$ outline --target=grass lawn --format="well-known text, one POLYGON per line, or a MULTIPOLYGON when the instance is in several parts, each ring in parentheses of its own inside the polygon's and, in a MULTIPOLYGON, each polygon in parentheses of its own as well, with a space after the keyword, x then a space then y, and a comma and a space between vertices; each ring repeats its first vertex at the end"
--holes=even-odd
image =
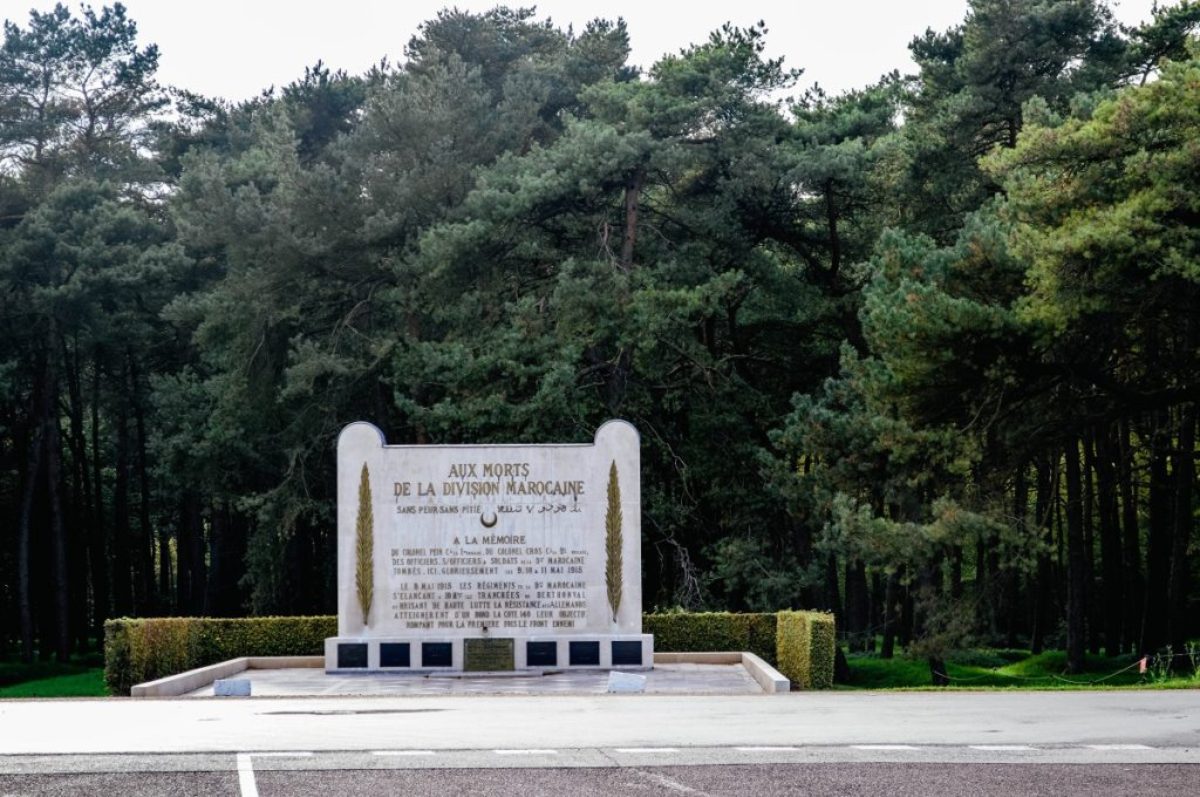
POLYGON ((0 687, 0 698, 96 697, 108 695, 104 682, 104 668, 91 668, 78 673, 31 680, 0 687))
POLYGON ((107 692, 103 679, 103 656, 98 652, 73 656, 67 664, 50 661, 35 661, 30 663, 8 660, 0 660, 0 698, 70 697, 93 696, 105 696, 107 692))
POLYGON ((1123 687, 1166 688, 1200 688, 1200 677, 1191 675, 1156 680, 1138 673, 1137 657, 1129 655, 1113 657, 1087 655, 1084 674, 1066 675, 1066 654, 1062 651, 1049 651, 1035 656, 1026 651, 1004 650, 970 650, 947 656, 947 674, 952 681, 949 687, 932 687, 928 662, 897 656, 889 661, 872 654, 852 654, 847 657, 850 673, 850 682, 839 687, 853 689, 1030 689, 1086 689, 1123 687))

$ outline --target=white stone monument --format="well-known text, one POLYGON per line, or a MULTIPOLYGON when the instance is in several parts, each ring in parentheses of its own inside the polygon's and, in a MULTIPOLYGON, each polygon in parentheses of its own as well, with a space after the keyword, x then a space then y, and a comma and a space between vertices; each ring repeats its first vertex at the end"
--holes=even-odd
POLYGON ((626 421, 608 421, 597 430, 592 444, 508 445, 387 445, 382 431, 368 423, 353 423, 343 429, 338 442, 338 636, 325 641, 327 672, 509 671, 578 668, 650 669, 653 658, 653 637, 642 633, 639 433, 626 421))

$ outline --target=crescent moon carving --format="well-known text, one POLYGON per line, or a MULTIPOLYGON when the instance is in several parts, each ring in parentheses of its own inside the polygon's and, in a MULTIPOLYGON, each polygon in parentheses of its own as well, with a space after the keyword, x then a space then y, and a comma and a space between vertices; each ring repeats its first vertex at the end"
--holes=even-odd
POLYGON ((494 511, 492 512, 490 522, 487 518, 485 514, 481 513, 480 518, 481 525, 487 528, 492 528, 497 524, 498 518, 494 511))

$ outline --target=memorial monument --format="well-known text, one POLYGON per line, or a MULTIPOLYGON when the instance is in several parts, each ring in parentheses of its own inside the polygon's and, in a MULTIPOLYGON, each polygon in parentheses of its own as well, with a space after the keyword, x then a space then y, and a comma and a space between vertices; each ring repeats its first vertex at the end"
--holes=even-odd
POLYGON ((599 427, 591 444, 503 445, 388 445, 381 430, 366 422, 345 426, 338 439, 338 636, 325 640, 326 672, 510 671, 579 668, 650 669, 653 659, 653 636, 642 634, 639 433, 626 421, 610 421, 599 427))

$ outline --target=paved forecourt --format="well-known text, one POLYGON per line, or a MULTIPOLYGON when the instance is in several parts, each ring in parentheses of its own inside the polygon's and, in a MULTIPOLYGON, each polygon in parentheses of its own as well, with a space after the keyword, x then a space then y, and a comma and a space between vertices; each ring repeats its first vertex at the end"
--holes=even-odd
POLYGON ((51 754, 374 751, 379 750, 485 751, 501 748, 569 750, 635 748, 842 747, 868 745, 857 752, 885 760, 911 757, 912 748, 964 749, 1008 759, 1018 746, 1077 750, 1072 755, 1099 754, 1143 760, 1149 749, 1178 761, 1200 761, 1200 690, 1144 692, 806 693, 731 696, 605 695, 442 697, 8 701, 0 702, 0 751, 10 754, 51 754))
POLYGON ((1200 772, 1200 691, 1165 692, 977 693, 797 693, 789 695, 701 696, 657 695, 212 699, 0 701, 0 793, 90 794, 115 790, 129 797, 166 793, 262 795, 429 793, 523 794, 568 792, 583 795, 631 792, 717 794, 739 791, 763 794, 883 792, 908 795, 1168 792, 1188 793, 1200 772))
MULTIPOLYGON (((604 695, 610 691, 610 672, 595 670, 569 670, 548 672, 542 675, 515 673, 507 675, 447 675, 426 677, 407 675, 328 674, 319 668, 296 669, 251 669, 234 676, 249 681, 254 698, 322 696, 367 696, 390 697, 508 695, 604 695)), ((715 695, 763 694, 763 689, 743 664, 661 663, 641 675, 644 680, 637 688, 647 694, 715 695)), ((188 697, 213 697, 215 686, 209 685, 188 693, 188 697)))

